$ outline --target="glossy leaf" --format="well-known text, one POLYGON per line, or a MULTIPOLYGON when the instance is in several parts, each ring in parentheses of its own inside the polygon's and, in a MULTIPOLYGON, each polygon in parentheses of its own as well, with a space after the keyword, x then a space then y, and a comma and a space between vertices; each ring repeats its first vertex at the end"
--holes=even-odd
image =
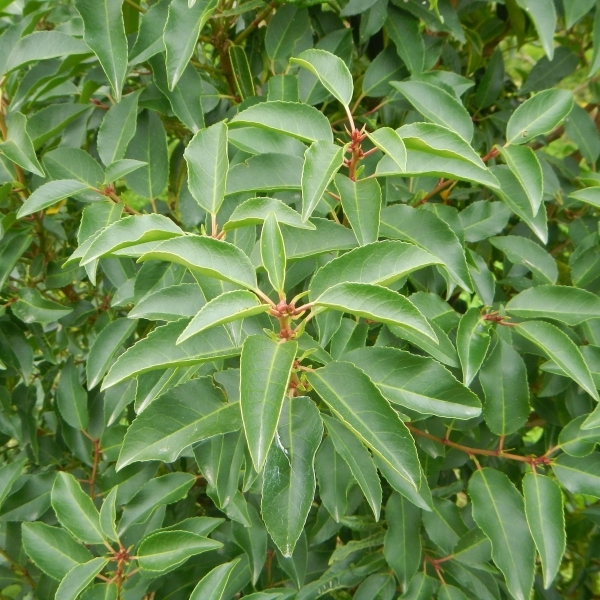
POLYGON ((286 266, 286 258, 284 242, 283 238, 275 213, 269 213, 263 224, 260 243, 260 249, 262 264, 266 271, 272 287, 279 294, 280 298, 284 297, 286 266))
POLYGON ((406 171, 407 165, 407 155, 406 146, 397 132, 388 127, 381 127, 369 135, 369 139, 373 142, 373 144, 393 160, 401 171, 406 171))
POLYGON ((27 119, 21 112, 15 111, 10 113, 6 116, 7 136, 4 141, 0 144, 0 152, 5 155, 8 159, 25 169, 43 177, 45 174, 37 158, 33 143, 27 131, 27 119))
POLYGON ((489 328, 481 317, 481 313, 480 309, 473 307, 462 316, 458 327, 456 345, 463 373, 463 383, 468 386, 477 374, 485 359, 490 342, 489 328))
POLYGON ((66 600, 76 600, 86 587, 95 579, 97 574, 101 572, 108 563, 108 559, 98 557, 72 568, 61 582, 56 592, 56 597, 66 600))
POLYGON ((71 197, 90 188, 89 184, 74 180, 66 179, 64 180, 52 181, 44 184, 31 195, 22 206, 18 213, 18 217, 21 218, 42 210, 49 207, 66 198, 71 197))
POLYGON ((408 431, 395 412, 364 372, 349 363, 333 362, 326 366, 308 374, 307 378, 312 386, 331 409, 336 417, 362 441, 393 473, 406 482, 408 486, 418 490, 421 478, 413 441, 408 431))
POLYGON ((522 264, 531 270, 538 280, 544 283, 555 284, 558 278, 558 269, 555 260, 537 243, 524 237, 507 235, 499 237, 490 238, 490 243, 495 247, 501 250, 512 263, 517 264, 522 264))
POLYGON ((85 430, 89 423, 88 402, 87 393, 81 384, 79 371, 71 358, 65 364, 61 372, 57 388, 56 399, 57 405, 61 416, 70 426, 78 429, 85 430))
POLYGON ((500 151, 501 155, 512 172, 516 176, 528 197, 533 215, 537 214, 542 201, 543 189, 543 178, 541 166, 534 152, 526 146, 517 145, 503 147, 500 151))
POLYGON ((381 188, 375 179, 366 179, 354 181, 338 173, 335 178, 335 184, 338 190, 345 216, 350 223, 361 247, 378 240, 381 206, 381 188))
POLYGON ((222 600, 225 589, 233 570, 236 565, 237 561, 234 561, 217 566, 213 569, 201 579, 192 592, 189 600, 222 600))
POLYGON ((282 409, 285 395, 288 389, 291 372, 297 350, 297 342, 276 342, 262 335, 248 337, 244 343, 241 358, 240 406, 245 433, 254 467, 258 472, 262 471, 270 447, 273 441, 282 409))
POLYGON ((505 576, 508 590, 515 599, 528 599, 533 584, 535 547, 526 520, 523 498, 505 474, 490 468, 484 468, 475 472, 471 477, 469 484, 469 491, 473 504, 473 517, 476 523, 490 539, 492 544, 492 556, 496 564, 505 576))

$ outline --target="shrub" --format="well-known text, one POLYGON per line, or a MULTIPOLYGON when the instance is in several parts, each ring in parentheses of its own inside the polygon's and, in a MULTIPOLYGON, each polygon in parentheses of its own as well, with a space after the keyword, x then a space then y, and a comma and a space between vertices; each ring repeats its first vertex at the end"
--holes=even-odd
POLYGON ((594 0, 350 0, 267 2, 260 0, 0 0, 0 282, 3 303, 0 318, 0 598, 162 600, 465 599, 589 598, 599 593, 600 408, 600 260, 599 231, 600 16, 594 0))

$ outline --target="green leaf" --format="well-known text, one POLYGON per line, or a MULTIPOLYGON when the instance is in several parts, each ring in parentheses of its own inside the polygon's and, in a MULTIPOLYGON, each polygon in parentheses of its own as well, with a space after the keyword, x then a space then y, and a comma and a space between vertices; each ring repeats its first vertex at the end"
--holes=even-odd
POLYGON ((507 313, 514 316, 527 319, 532 318, 552 319, 572 326, 577 325, 587 320, 600 317, 600 298, 591 292, 573 287, 544 285, 534 287, 526 290, 513 297, 506 306, 507 313))
POLYGON ((405 171, 399 170, 397 163, 388 156, 384 156, 377 166, 376 176, 417 175, 427 175, 452 179, 470 181, 495 189, 499 187, 498 182, 473 149, 461 136, 447 128, 433 123, 415 123, 406 125, 396 131, 402 139, 407 149, 407 163, 405 171))
POLYGON ((193 7, 188 7, 186 0, 173 0, 169 7, 168 18, 164 30, 164 44, 166 51, 166 65, 168 76, 169 87, 172 91, 183 73, 196 48, 200 32, 217 6, 216 0, 197 0, 193 7))
POLYGON ((83 183, 87 183, 89 187, 97 188, 102 185, 104 178, 104 172, 96 160, 83 150, 76 148, 57 148, 45 154, 43 160, 45 168, 52 179, 69 179, 81 181, 83 183))
POLYGON ((107 389, 125 380, 149 371, 175 367, 195 365, 221 358, 236 356, 240 354, 240 349, 236 340, 232 339, 231 334, 222 326, 212 328, 201 333, 176 346, 177 340, 187 326, 187 321, 177 321, 157 328, 145 338, 139 341, 119 357, 111 368, 102 385, 102 389, 107 389))
POLYGON ((196 555, 221 548, 223 543, 186 531, 165 531, 155 533, 145 538, 142 542, 137 552, 137 561, 141 570, 146 576, 153 577, 169 572, 181 565, 189 558, 196 555))
POLYGON ((495 434, 504 436, 513 433, 522 427, 527 420, 530 411, 529 402, 529 390, 526 366, 519 353, 503 340, 498 338, 496 344, 483 364, 479 373, 479 379, 485 394, 484 417, 489 428, 495 434))
POLYGON ((408 487, 418 491, 421 484, 421 474, 413 440, 405 426, 374 384, 365 373, 350 363, 332 362, 326 366, 306 375, 310 384, 331 409, 335 416, 361 440, 389 469, 395 475, 406 483, 408 487))
POLYGON ((302 221, 306 222, 317 206, 331 181, 343 163, 344 149, 330 142, 324 141, 314 141, 304 155, 305 159, 302 174, 302 221))
POLYGON ((197 133, 188 145, 184 154, 188 167, 188 180, 189 190, 200 206, 210 214, 217 214, 224 200, 229 166, 227 155, 227 127, 222 121, 197 133))
POLYGON ((387 562, 392 569, 401 586, 405 588, 418 569, 421 562, 421 539, 420 535, 421 519, 421 512, 419 508, 398 493, 392 493, 386 505, 386 523, 388 528, 385 536, 384 547, 384 554, 387 562))
POLYGON ((573 0, 573 2, 566 3, 564 4, 565 18, 565 25, 568 30, 580 19, 592 9, 595 3, 594 0, 573 0))
POLYGON ((144 110, 138 115, 136 131, 127 148, 126 158, 141 161, 147 165, 128 174, 125 178, 127 185, 136 193, 145 198, 153 199, 162 193, 167 184, 169 164, 167 142, 165 130, 161 120, 154 111, 144 110))
POLYGON ((526 520, 523 499, 512 483, 504 473, 490 468, 484 468, 476 471, 471 477, 468 490, 473 504, 473 518, 477 524, 489 538, 492 544, 492 556, 495 563, 505 576, 509 593, 517 600, 525 600, 529 598, 534 578, 534 568, 535 548, 526 520))
POLYGON ((157 507, 174 503, 184 498, 196 481, 196 477, 190 473, 174 472, 152 479, 144 484, 127 504, 119 521, 118 532, 121 536, 133 523, 143 523, 157 507))
POLYGON ((41 177, 46 176, 37 158, 33 143, 27 131, 27 118, 20 112, 15 111, 7 114, 5 119, 8 133, 7 137, 0 145, 0 152, 13 162, 25 169, 41 177))
POLYGON ((364 179, 355 182, 343 175, 339 174, 335 176, 335 184, 338 190, 345 215, 350 223, 358 241, 361 246, 377 241, 379 229, 381 206, 381 189, 376 179, 364 179))
POLYGON ((549 89, 538 93, 517 107, 508 121, 506 135, 508 144, 523 144, 540 135, 550 132, 569 114, 573 105, 573 95, 569 90, 549 89))
POLYGON ((239 561, 237 559, 231 562, 222 564, 214 568, 201 579, 192 592, 189 600, 222 600, 224 592, 233 570, 239 561))
POLYGON ((356 237, 351 230, 330 220, 321 218, 313 218, 311 223, 316 226, 314 230, 298 229, 283 225, 281 228, 284 240, 287 261, 299 260, 335 251, 348 250, 357 247, 356 237))
POLYGON ((275 213, 278 222, 282 225, 286 225, 296 228, 314 230, 315 226, 309 221, 303 222, 300 214, 281 201, 274 198, 263 198, 259 197, 246 200, 237 206, 223 227, 224 231, 229 231, 238 228, 262 224, 271 212, 275 213))
POLYGON ((261 507, 262 516, 269 534, 285 558, 291 556, 302 531, 312 503, 316 485, 313 461, 322 438, 323 426, 318 410, 310 398, 298 397, 284 403, 279 421, 277 441, 270 448, 264 468, 261 507))
MULTIPOLYGON (((555 284, 558 278, 558 270, 555 259, 537 243, 524 237, 507 235, 490 238, 490 243, 495 247, 501 250, 512 263, 517 264, 522 264, 531 270, 537 278, 544 283, 555 284)), ((540 286, 539 287, 546 288, 552 286, 540 286)), ((575 290, 575 288, 567 288, 570 290, 575 290)))
POLYGON ((139 257, 138 262, 150 260, 161 260, 183 265, 194 273, 238 284, 251 289, 257 289, 256 274, 254 268, 246 254, 234 245, 223 241, 203 236, 193 235, 186 235, 164 241, 139 257))
POLYGON ((56 598, 61 598, 61 600, 76 600, 83 591, 93 582, 96 577, 106 566, 109 563, 108 559, 98 557, 93 559, 70 570, 66 576, 61 582, 56 592, 56 598))
POLYGON ((404 65, 397 60, 398 56, 393 45, 390 44, 374 58, 365 71, 363 79, 363 95, 367 97, 380 97, 389 94, 392 90, 390 83, 391 81, 404 79, 408 74, 404 65))
POLYGON ((265 50, 269 58, 273 61, 285 60, 290 57, 296 44, 303 36, 310 27, 307 9, 292 5, 284 5, 279 7, 275 14, 268 24, 265 37, 265 50))
POLYGON ((120 541, 118 535, 116 528, 116 503, 118 490, 118 486, 114 486, 111 490, 106 497, 105 497, 100 510, 100 526, 106 537, 116 542, 120 541))
POLYGON ((34 521, 40 518, 50 507, 50 497, 52 488, 56 474, 54 471, 35 475, 24 476, 24 483, 9 496, 6 499, 0 512, 0 521, 34 521))
POLYGON ((38 522, 33 523, 23 523, 22 528, 22 538, 24 550, 37 567, 49 576, 60 581, 76 566, 88 562, 93 558, 89 550, 79 543, 65 530, 38 522))
POLYGON ((411 580, 404 595, 402 596, 403 600, 429 600, 434 597, 435 592, 439 584, 437 580, 430 577, 423 573, 417 573, 411 580))
POLYGON ((81 600, 118 600, 118 590, 117 585, 114 581, 113 583, 95 584, 90 587, 80 596, 81 600))
POLYGON ((550 587, 560 568, 566 544, 565 524, 562 494, 559 487, 554 480, 543 475, 528 473, 523 480, 523 488, 526 516, 533 539, 540 555, 543 569, 545 590, 550 587))
POLYGON ((36 288, 26 288, 19 290, 18 299, 11 307, 14 315, 25 323, 40 323, 45 324, 55 322, 71 313, 72 309, 64 306, 56 302, 46 299, 36 288))
POLYGON ((459 240, 449 226, 436 215, 429 211, 420 210, 404 205, 397 204, 383 209, 381 216, 381 236, 408 241, 417 245, 433 255, 443 263, 452 279, 467 291, 471 291, 471 281, 464 252, 459 240))
POLYGON ((193 336, 213 327, 263 313, 269 310, 269 305, 260 303, 255 295, 247 291, 241 290, 234 290, 223 294, 210 301, 202 307, 179 337, 176 344, 180 344, 193 336))
POLYGON ((81 40, 66 34, 59 31, 36 31, 21 38, 16 44, 10 53, 7 60, 5 72, 9 72, 30 63, 53 58, 62 57, 77 54, 90 54, 89 46, 81 40))
POLYGON ((494 191, 508 206, 511 210, 521 218, 545 245, 548 240, 548 236, 547 213, 544 205, 541 205, 537 214, 533 218, 531 215, 531 205, 525 191, 517 178, 507 166, 493 166, 491 170, 494 176, 500 184, 500 189, 494 191))
POLYGON ((257 104, 246 109, 237 114, 228 124, 229 128, 254 126, 288 135, 307 143, 312 143, 316 141, 322 141, 333 143, 333 136, 329 122, 325 116, 318 110, 305 104, 291 102, 276 101, 257 104))
POLYGON ((376 520, 379 520, 382 498, 381 485, 374 462, 368 451, 362 444, 358 443, 355 436, 335 418, 322 413, 321 417, 333 442, 336 452, 341 455, 348 465, 354 477, 358 483, 374 514, 376 520))
POLYGON ((536 215, 542 202, 543 190, 543 178, 541 165, 534 152, 529 147, 520 145, 513 145, 501 148, 500 153, 513 174, 518 180, 526 194, 531 205, 532 215, 536 215))
POLYGON ((370 141, 378 148, 392 159, 401 171, 406 171, 407 165, 407 152, 405 144, 399 134, 394 130, 388 127, 381 127, 368 135, 370 141))
POLYGON ((569 194, 569 198, 573 198, 574 199, 585 203, 595 207, 600 207, 600 187, 591 187, 574 192, 569 194))
POLYGON ((437 596, 438 600, 468 600, 467 596, 458 588, 452 585, 448 584, 442 584, 439 591, 437 596))
POLYGON ((388 34, 394 43, 396 47, 398 54, 405 64, 408 69, 411 73, 421 73, 424 67, 425 49, 424 42, 419 30, 419 21, 408 14, 390 5, 385 25, 388 34))
POLYGON ((600 454, 595 452, 584 458, 571 456, 563 454, 553 461, 552 468, 555 475, 561 484, 563 486, 573 494, 584 494, 596 497, 600 497, 600 454))
POLYGON ((283 191, 293 191, 300 190, 303 164, 303 160, 295 156, 273 153, 266 153, 250 157, 246 162, 235 165, 229 172, 226 195, 229 196, 243 192, 249 192, 254 193, 258 192, 267 193, 283 191))
POLYGON ((127 65, 128 59, 128 49, 122 13, 122 4, 120 0, 76 0, 75 5, 82 18, 84 26, 84 41, 95 53, 112 87, 116 102, 120 101, 122 88, 128 71, 127 65))
POLYGON ((159 241, 183 235, 183 231, 169 219, 161 215, 151 214, 147 215, 126 217, 110 224, 97 235, 87 249, 81 261, 81 265, 86 265, 97 259, 114 252, 119 249, 155 241, 159 241))
POLYGON ((80 381, 80 377, 79 372, 70 356, 62 368, 56 392, 56 403, 60 413, 65 422, 76 429, 85 430, 89 423, 89 418, 87 402, 87 394, 80 381))
POLYGON ((532 20, 535 26, 543 48, 548 58, 552 60, 554 53, 554 35, 557 23, 557 19, 554 2, 551 0, 517 0, 518 5, 525 10, 532 20))
POLYGON ((343 60, 337 56, 324 50, 314 49, 307 49, 296 57, 291 58, 290 63, 298 65, 314 74, 319 80, 322 85, 342 104, 347 107, 352 100, 353 90, 353 83, 351 74, 343 60))
POLYGON ((590 428, 586 426, 586 420, 592 415, 582 415, 569 422, 561 431, 558 438, 558 444, 563 451, 572 456, 579 457, 584 457, 590 455, 594 450, 597 443, 600 443, 600 427, 595 425, 590 428))
POLYGON ((10 492, 15 482, 20 475, 27 461, 25 458, 22 458, 10 463, 4 464, 0 469, 0 508, 10 492))
POLYGON ((96 387, 109 368, 114 357, 120 348, 136 329, 137 321, 128 319, 117 319, 109 324, 99 333, 91 347, 86 364, 87 385, 89 389, 96 387))
POLYGON ((481 367, 486 356, 490 342, 489 327, 481 317, 481 309, 474 307, 468 310, 461 318, 458 328, 456 341, 457 349, 463 373, 463 383, 468 387, 481 367))
POLYGON ((274 438, 282 409, 284 398, 288 388, 291 372, 298 346, 296 342, 276 342, 263 335, 255 335, 247 338, 242 349, 241 362, 240 404, 245 433, 254 467, 258 472, 262 471, 270 447, 274 438))
POLYGON ((276 215, 273 212, 268 214, 264 222, 260 240, 260 252, 263 266, 267 273, 270 282, 274 290, 278 292, 280 298, 284 297, 286 269, 286 257, 283 237, 277 221, 276 215))
POLYGON ((99 128, 97 141, 98 153, 103 163, 107 166, 124 158, 127 148, 136 131, 138 102, 140 91, 136 91, 123 97, 119 103, 115 104, 107 111, 99 128))
POLYGON ((423 335, 436 342, 438 338, 425 318, 415 306, 407 299, 398 293, 387 288, 371 284, 357 283, 341 283, 325 291, 315 301, 315 305, 350 313, 360 317, 414 331, 423 335))
POLYGON ((196 442, 241 428, 240 407, 235 403, 225 403, 222 395, 218 389, 213 386, 209 378, 201 378, 189 381, 165 392, 150 404, 133 422, 126 433, 117 465, 118 471, 133 462, 153 460, 161 460, 165 462, 174 462, 185 448, 196 442))
POLYGON ((481 403, 475 394, 456 380, 450 372, 433 359, 414 355, 394 348, 369 347, 352 351, 344 355, 344 360, 352 363, 365 372, 388 401, 410 409, 422 414, 432 414, 444 417, 459 419, 468 419, 478 416, 481 412, 481 403))
POLYGON ((242 101, 248 98, 256 95, 255 88, 247 56, 243 47, 234 45, 230 45, 228 51, 235 79, 235 86, 238 94, 242 101))
POLYGON ((535 344, 549 359, 554 361, 565 374, 571 378, 593 397, 598 401, 599 397, 589 370, 579 349, 567 335, 555 326, 541 321, 531 321, 517 324, 514 328, 516 332, 535 344))
POLYGON ((403 82, 392 82, 392 86, 399 90, 414 107, 428 119, 455 132, 468 143, 473 138, 473 123, 470 116, 464 106, 450 94, 443 89, 427 82, 419 81, 405 81, 403 82))
POLYGON ((59 472, 54 483, 51 496, 52 507, 61 525, 81 541, 88 544, 103 544, 105 536, 100 526, 98 511, 90 497, 82 490, 80 485, 72 475, 64 472, 59 472))
POLYGON ((66 179, 64 180, 51 181, 39 187, 28 197, 19 210, 17 214, 18 218, 22 218, 53 205, 66 198, 71 197, 79 193, 90 189, 90 185, 74 180, 66 179))

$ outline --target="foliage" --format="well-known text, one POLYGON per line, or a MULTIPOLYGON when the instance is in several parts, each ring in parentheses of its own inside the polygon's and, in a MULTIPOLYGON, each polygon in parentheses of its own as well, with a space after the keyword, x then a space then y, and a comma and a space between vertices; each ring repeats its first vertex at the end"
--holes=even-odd
POLYGON ((468 599, 590 598, 599 594, 600 390, 600 179, 596 170, 600 149, 600 11, 593 0, 294 0, 0 0, 0 286, 0 598, 160 600, 468 599))

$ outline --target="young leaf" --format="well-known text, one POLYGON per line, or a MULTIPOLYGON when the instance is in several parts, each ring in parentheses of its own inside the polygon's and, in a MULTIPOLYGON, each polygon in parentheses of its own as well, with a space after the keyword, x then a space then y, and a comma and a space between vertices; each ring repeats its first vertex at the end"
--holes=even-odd
POLYGON ((229 166, 227 154, 227 127, 222 121, 210 127, 202 130, 197 133, 188 145, 184 154, 188 167, 189 176, 188 180, 189 190, 200 206, 210 214, 216 215, 224 200, 229 166))
POLYGON ((54 579, 60 581, 76 566, 88 562, 93 558, 88 549, 78 542, 66 530, 56 527, 52 527, 40 522, 22 524, 22 535, 23 549, 38 568, 54 579))
POLYGON ((361 246, 377 241, 379 229, 381 206, 381 189, 376 179, 364 179, 354 182, 344 175, 338 174, 335 178, 335 184, 339 193, 344 213, 350 223, 358 241, 361 246))
POLYGON ((452 278, 467 291, 471 291, 471 281, 463 249, 457 237, 447 224, 432 212, 417 209, 404 205, 397 204, 383 209, 381 216, 381 228, 380 232, 382 236, 412 242, 437 257, 445 266, 452 278))
POLYGON ((260 250, 263 267, 265 268, 270 282, 274 290, 278 293, 280 298, 284 297, 286 266, 286 257, 283 237, 276 218, 275 213, 269 213, 264 222, 260 242, 260 250))
POLYGON ((314 141, 304 155, 305 159, 302 174, 302 221, 306 222, 319 203, 327 187, 343 163, 343 148, 327 141, 314 141))
POLYGON ((333 136, 329 122, 321 112, 314 108, 304 104, 291 102, 275 101, 276 102, 261 103, 250 107, 238 113, 228 124, 229 128, 254 126, 285 134, 307 143, 311 143, 319 140, 333 143, 333 136))
POLYGON ((189 558, 196 555, 221 548, 223 543, 186 531, 166 531, 155 533, 145 538, 142 542, 137 552, 139 568, 149 577, 156 577, 159 573, 164 574, 176 568, 182 564, 189 558))
POLYGON ((120 100, 123 84, 128 71, 127 65, 128 59, 128 49, 122 13, 122 4, 120 0, 76 0, 75 5, 81 16, 84 26, 84 41, 95 53, 111 85, 117 104, 120 100))
POLYGON ((376 520, 379 520, 382 497, 381 485, 374 462, 368 451, 363 445, 358 443, 354 435, 336 419, 325 414, 321 416, 337 451, 347 463, 354 477, 357 481, 374 514, 376 520))
POLYGON ((573 95, 569 90, 550 89, 538 93, 516 108, 508 121, 506 134, 507 144, 523 144, 540 135, 547 133, 555 128, 569 113, 573 105, 573 95))
POLYGON ((99 128, 97 141, 98 153, 103 163, 108 166, 124 158, 128 146, 135 133, 137 125, 137 110, 140 91, 135 91, 123 97, 119 103, 115 104, 107 111, 99 128))
POLYGON ((168 76, 169 87, 172 91, 178 82, 195 50, 200 32, 217 6, 217 0, 198 0, 190 9, 186 0, 173 0, 169 7, 168 18, 164 30, 164 44, 166 51, 166 64, 168 76))
POLYGON ((513 433, 523 426, 527 420, 530 411, 529 402, 529 390, 526 366, 523 360, 516 350, 499 337, 496 344, 479 372, 479 379, 485 394, 484 417, 488 426, 492 432, 498 435, 505 435, 513 433))
POLYGON ((237 559, 231 562, 222 564, 214 568, 201 579, 192 592, 189 600, 222 600, 225 589, 233 570, 239 561, 237 559))
POLYGON ((343 356, 343 360, 353 363, 367 374, 388 401, 410 409, 422 414, 430 414, 457 419, 468 419, 478 416, 481 412, 481 403, 475 394, 458 382, 450 372, 431 358, 418 356, 393 348, 368 347, 352 351, 343 356))
POLYGON ((77 429, 84 430, 88 427, 89 419, 87 401, 87 394, 80 382, 79 372, 70 356, 61 371, 56 394, 56 401, 60 414, 67 424, 77 429))
POLYGON ((273 441, 282 408, 298 346, 296 342, 276 342, 263 335, 248 336, 243 345, 240 364, 241 372, 240 394, 241 392, 240 404, 245 434, 254 467, 258 472, 262 471, 270 447, 273 441))
POLYGON ((352 99, 353 89, 353 83, 351 74, 343 60, 337 56, 324 50, 314 49, 308 49, 290 60, 290 64, 296 64, 306 69, 315 75, 323 86, 342 104, 347 107, 352 99))
POLYGON ((180 385, 164 393, 151 403, 133 422, 126 433, 117 465, 117 471, 134 462, 153 460, 172 462, 176 460, 183 450, 192 444, 214 436, 236 430, 241 427, 240 407, 235 403, 224 403, 222 394, 212 384, 209 378, 199 378, 180 385))
POLYGON ((405 81, 403 82, 392 82, 392 86, 399 90, 416 109, 428 119, 455 132, 463 138, 466 142, 470 142, 473 136, 473 122, 464 106, 450 94, 443 89, 427 82, 419 81, 405 81))
POLYGON ((271 537, 285 558, 291 556, 302 531, 312 503, 316 485, 313 462, 322 437, 323 426, 318 410, 310 398, 298 397, 286 402, 283 407, 278 428, 278 436, 269 451, 264 468, 261 507, 262 516, 271 537))
POLYGON ((387 288, 371 284, 355 283, 341 283, 325 291, 315 301, 315 305, 353 314, 357 316, 418 332, 437 343, 437 336, 425 318, 411 302, 401 295, 387 288))
POLYGON ((88 544, 103 544, 105 536, 100 526, 99 514, 90 497, 82 490, 80 485, 72 475, 64 472, 59 472, 56 477, 51 496, 52 507, 60 523, 79 540, 88 544))
POLYGON ((562 371, 576 382, 595 399, 600 400, 589 370, 584 360, 579 349, 564 332, 551 324, 539 321, 532 321, 517 324, 514 329, 521 335, 539 347, 541 351, 557 364, 562 371))
POLYGON ((56 598, 61 598, 61 600, 76 600, 79 596, 105 567, 109 563, 108 559, 98 557, 72 568, 61 582, 56 592, 56 598))
POLYGON ((326 366, 306 375, 310 384, 332 410, 336 417, 358 437, 393 473, 406 482, 408 486, 418 490, 421 482, 421 474, 413 440, 399 417, 365 373, 350 363, 332 362, 326 366))
POLYGON ((536 215, 542 202, 543 190, 543 180, 542 169, 538 159, 531 148, 521 145, 513 145, 501 148, 500 153, 508 166, 518 180, 525 191, 531 205, 532 215, 536 215))
POLYGON ((245 290, 234 290, 223 294, 206 303, 195 316, 177 340, 178 345, 193 336, 213 327, 263 313, 269 310, 269 305, 260 303, 255 295, 245 290))
POLYGON ((512 298, 506 306, 507 313, 516 317, 527 319, 536 318, 556 320, 571 326, 578 325, 585 321, 600 317, 600 298, 591 292, 573 287, 548 285, 542 285, 525 290, 512 298))
POLYGON ((525 511, 530 530, 542 562, 544 578, 544 588, 549 589, 557 574, 561 564, 566 542, 562 492, 554 480, 541 474, 528 473, 523 480, 523 489, 525 505, 525 511))
POLYGON ((481 317, 481 311, 478 307, 473 307, 466 312, 462 317, 458 326, 456 342, 458 354, 463 372, 463 381, 464 385, 468 386, 478 372, 486 356, 490 341, 489 328, 481 317))
POLYGON ((392 159, 398 166, 401 171, 406 171, 407 163, 407 150, 402 139, 396 131, 388 127, 381 127, 372 133, 368 134, 370 141, 378 148, 392 159))
POLYGON ((476 471, 471 477, 468 490, 473 504, 473 518, 477 524, 489 538, 492 544, 492 556, 495 563, 505 576, 508 590, 516 600, 525 600, 529 597, 534 578, 535 547, 526 520, 523 498, 505 474, 490 468, 484 468, 476 471))

